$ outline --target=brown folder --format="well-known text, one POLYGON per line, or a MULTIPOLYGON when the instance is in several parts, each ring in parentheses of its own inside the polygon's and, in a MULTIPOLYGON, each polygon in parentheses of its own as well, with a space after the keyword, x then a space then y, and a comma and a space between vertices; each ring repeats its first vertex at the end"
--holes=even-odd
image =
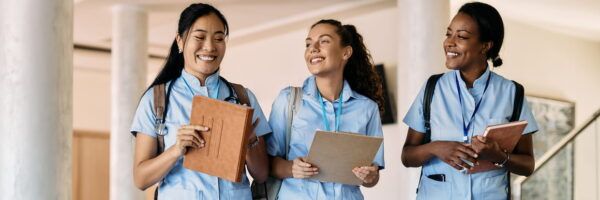
POLYGON ((200 125, 208 127, 209 131, 201 133, 201 137, 205 140, 205 146, 202 148, 189 148, 184 158, 183 167, 214 176, 234 182, 240 182, 245 168, 245 158, 247 139, 247 135, 252 127, 252 123, 253 109, 249 107, 209 98, 202 96, 195 96, 193 100, 190 124, 195 125, 200 125))
POLYGON ((319 173, 310 178, 313 179, 328 182, 334 182, 353 185, 361 185, 362 181, 355 176, 352 170, 354 167, 369 166, 373 163, 375 155, 381 146, 383 138, 377 137, 373 137, 351 133, 317 131, 312 143, 309 154, 305 160, 315 166, 319 169, 319 173))
MULTIPOLYGON (((514 122, 496 125, 488 126, 483 134, 487 140, 494 141, 498 144, 500 148, 509 152, 512 152, 516 146, 522 135, 524 130, 528 123, 527 121, 518 121, 514 122)), ((492 170, 497 168, 493 163, 489 161, 481 160, 474 168, 468 171, 468 173, 475 173, 487 171, 492 170)))

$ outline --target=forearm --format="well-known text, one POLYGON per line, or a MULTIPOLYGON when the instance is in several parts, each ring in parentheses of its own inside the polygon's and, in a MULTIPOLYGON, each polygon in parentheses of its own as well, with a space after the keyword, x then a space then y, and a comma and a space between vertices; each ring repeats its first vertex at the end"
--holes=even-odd
POLYGON ((510 158, 509 159, 504 166, 506 166, 510 172, 520 175, 524 176, 528 176, 532 174, 535 166, 535 162, 534 159, 531 155, 523 154, 510 154, 510 158))
POLYGON ((434 156, 433 151, 434 145, 435 147, 434 143, 428 143, 426 144, 420 145, 416 145, 404 146, 403 149, 401 156, 402 163, 407 167, 419 167, 423 165, 434 156))
POLYGON ((176 151, 180 151, 173 146, 161 154, 151 159, 146 160, 141 162, 134 167, 134 178, 135 184, 139 189, 144 190, 149 187, 161 180, 171 169, 172 167, 177 161, 179 157, 178 152, 176 151))
POLYGON ((265 142, 261 136, 257 139, 259 140, 257 145, 253 147, 249 147, 246 154, 245 161, 246 159, 246 164, 250 174, 254 179, 260 183, 265 182, 268 176, 269 170, 268 155, 267 157, 265 142))
POLYGON ((282 158, 277 156, 273 156, 275 157, 270 157, 271 159, 271 175, 272 175, 277 178, 282 179, 289 178, 293 177, 292 170, 292 168, 293 162, 282 158))

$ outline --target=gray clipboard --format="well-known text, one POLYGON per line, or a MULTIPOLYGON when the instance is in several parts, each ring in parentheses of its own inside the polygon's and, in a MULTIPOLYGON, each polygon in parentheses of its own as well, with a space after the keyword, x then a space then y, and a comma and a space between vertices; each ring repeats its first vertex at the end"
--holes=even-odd
POLYGON ((361 185, 362 181, 356 177, 352 171, 353 168, 363 166, 370 166, 373 162, 375 156, 384 139, 379 137, 374 137, 350 133, 335 132, 317 131, 314 138, 308 155, 306 161, 319 168, 319 173, 311 178, 317 180, 325 182, 334 182, 352 185, 361 185))

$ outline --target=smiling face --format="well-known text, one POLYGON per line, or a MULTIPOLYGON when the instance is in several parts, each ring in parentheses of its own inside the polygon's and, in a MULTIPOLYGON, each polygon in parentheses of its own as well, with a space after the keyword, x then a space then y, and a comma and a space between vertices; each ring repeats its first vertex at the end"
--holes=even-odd
POLYGON ((226 38, 224 25, 216 15, 211 13, 211 14, 203 16, 197 19, 188 31, 182 36, 178 36, 177 39, 178 47, 183 50, 183 54, 186 71, 198 77, 207 77, 217 71, 224 56, 226 45, 225 40, 226 38))
POLYGON ((310 73, 316 76, 323 76, 335 73, 343 73, 344 66, 352 54, 352 48, 349 46, 343 46, 341 43, 341 38, 336 32, 336 27, 328 24, 316 24, 310 31, 306 39, 305 60, 310 73))
POLYGON ((473 18, 463 13, 459 12, 453 19, 446 32, 446 38, 443 43, 444 50, 446 55, 446 67, 449 69, 459 70, 470 69, 481 65, 486 66, 486 54, 491 47, 491 42, 480 42, 480 35, 477 24, 473 18))

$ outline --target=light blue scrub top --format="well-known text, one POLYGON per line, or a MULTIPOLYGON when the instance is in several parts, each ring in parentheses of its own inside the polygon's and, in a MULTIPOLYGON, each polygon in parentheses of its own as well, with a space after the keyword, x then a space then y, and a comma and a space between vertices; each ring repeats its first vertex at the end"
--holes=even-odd
MULTIPOLYGON (((488 76, 490 76, 490 82, 479 108, 468 131, 470 138, 475 135, 482 135, 487 126, 509 122, 513 110, 515 87, 511 81, 487 69, 474 83, 472 89, 467 89, 466 85, 461 76, 459 71, 455 70, 445 73, 438 81, 431 105, 431 141, 463 141, 463 120, 462 114, 467 124, 475 109, 475 105, 482 97, 488 76), (458 90, 456 84, 457 79, 459 84, 462 97, 462 109, 459 100, 458 90)), ((460 172, 436 157, 433 157, 423 167, 423 172, 418 192, 417 199, 446 199, 505 200, 507 196, 507 179, 505 168, 473 174, 467 174, 460 172), (446 182, 439 182, 426 177, 432 174, 446 174, 446 182)), ((423 113, 423 98, 425 85, 424 85, 404 118, 404 123, 418 132, 425 133, 425 129, 423 113)), ((528 105, 525 98, 519 120, 526 120, 528 124, 524 131, 524 135, 538 131, 538 126, 528 105)))
MULTIPOLYGON (((340 97, 332 103, 323 98, 318 98, 317 89, 315 82, 315 77, 312 76, 305 80, 302 88, 303 94, 301 108, 293 119, 289 154, 285 156, 286 118, 290 88, 283 89, 273 103, 272 110, 269 118, 273 133, 266 137, 268 153, 273 156, 283 157, 290 161, 298 157, 304 157, 308 155, 316 130, 326 130, 322 117, 321 101, 325 103, 326 117, 332 129, 335 123, 335 113, 339 108, 340 97)), ((375 102, 351 89, 348 83, 344 81, 342 101, 343 107, 339 124, 339 131, 356 133, 370 136, 383 137, 381 122, 378 106, 375 102)), ((310 199, 345 200, 364 199, 358 186, 329 182, 321 182, 316 180, 306 179, 288 178, 283 180, 278 199, 310 199)), ((384 148, 382 144, 375 157, 373 162, 382 169, 384 165, 384 148)))
MULTIPOLYGON (((242 173, 243 177, 241 183, 232 182, 213 176, 190 170, 183 167, 183 157, 180 157, 161 183, 159 188, 158 199, 185 199, 230 200, 251 199, 251 193, 249 183, 245 171, 242 173)), ((165 149, 169 148, 176 143, 176 139, 177 131, 180 126, 189 124, 193 95, 186 84, 186 80, 194 94, 204 96, 214 96, 219 86, 218 99, 222 100, 226 98, 231 94, 226 83, 219 79, 219 72, 207 77, 205 86, 200 86, 199 80, 182 69, 182 74, 174 83, 169 99, 169 103, 166 118, 166 124, 165 149)), ((140 133, 148 135, 152 137, 157 137, 154 125, 155 119, 153 105, 153 90, 149 89, 141 99, 134 117, 131 129, 131 133, 140 133)), ((253 117, 253 121, 259 120, 257 127, 254 130, 259 137, 271 132, 271 130, 255 96, 249 89, 246 89, 251 106, 254 110, 253 117)))

